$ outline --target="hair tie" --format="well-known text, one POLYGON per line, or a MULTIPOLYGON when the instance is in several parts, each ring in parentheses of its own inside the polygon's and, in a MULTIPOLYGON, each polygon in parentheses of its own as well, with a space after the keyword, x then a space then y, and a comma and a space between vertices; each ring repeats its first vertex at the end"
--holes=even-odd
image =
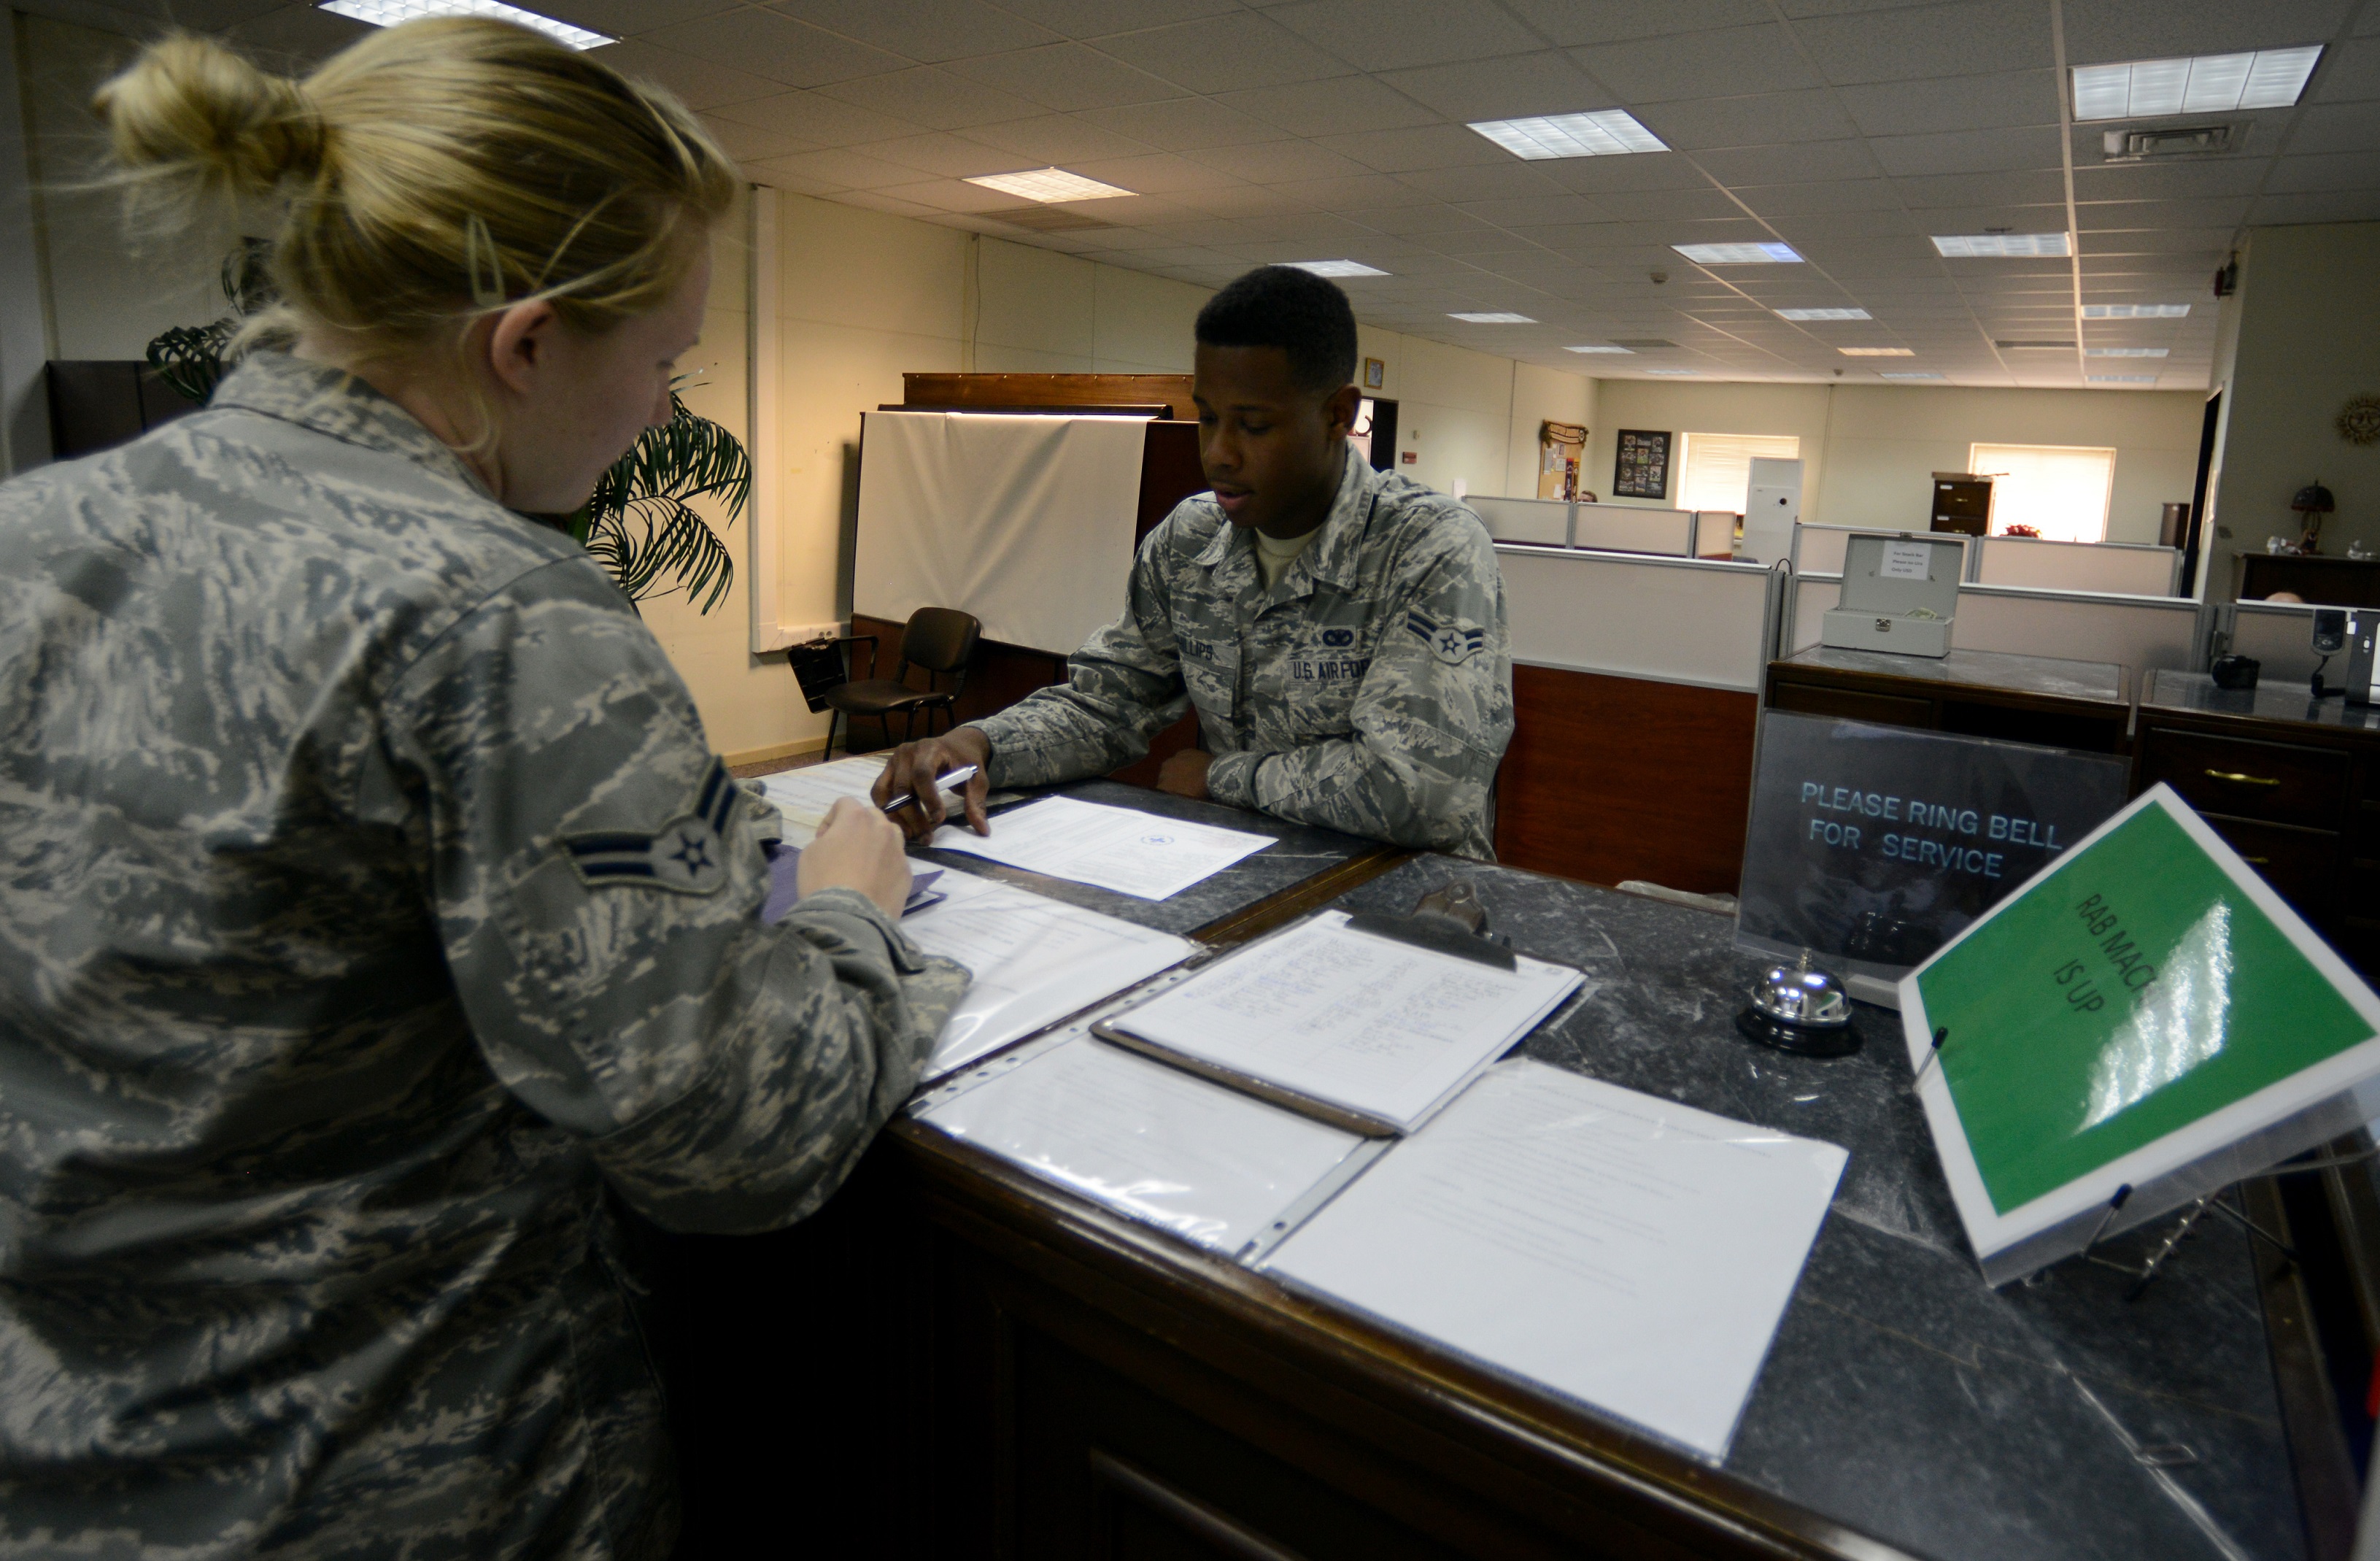
POLYGON ((471 213, 464 220, 467 274, 473 302, 480 308, 501 308, 507 302, 501 255, 484 219, 471 213))

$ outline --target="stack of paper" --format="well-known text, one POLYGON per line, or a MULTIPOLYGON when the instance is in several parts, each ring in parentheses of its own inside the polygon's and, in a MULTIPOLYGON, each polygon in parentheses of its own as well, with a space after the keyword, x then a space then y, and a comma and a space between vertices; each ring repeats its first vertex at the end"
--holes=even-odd
POLYGON ((1201 1246, 1232 1255, 1268 1230, 1363 1146, 1356 1137, 1083 1037, 1075 1037, 928 1111, 925 1119, 1133 1217, 1149 1221, 1201 1246))
POLYGON ((762 777, 764 794, 783 817, 783 841, 790 846, 808 846, 836 801, 848 797, 867 801, 886 761, 882 755, 869 755, 812 766, 762 777))
POLYGON ((1270 1253, 1264 1271, 1647 1429, 1718 1461, 1723 1457, 1848 1158, 1839 1147, 1738 1123, 1524 1059, 1489 1071, 1424 1131, 1399 1143, 1270 1253))
POLYGON ((1235 1085, 1367 1133, 1409 1132, 1555 1009, 1584 980, 1577 970, 1524 957, 1514 971, 1355 930, 1343 912, 1329 911, 1247 948, 1103 1025, 1099 1032, 1235 1085))
POLYGON ((1163 899, 1275 843, 1270 836, 1171 819, 1143 811, 1093 804, 1064 797, 1052 797, 1005 811, 990 820, 991 835, 981 836, 958 824, 940 828, 930 843, 937 848, 979 856, 1009 865, 1148 899, 1163 899))
POLYGON ((1189 957, 1196 948, 1186 940, 963 872, 951 872, 939 884, 944 901, 904 917, 901 928, 924 950, 957 960, 973 973, 973 983, 946 1023, 923 1077, 929 1079, 946 1074, 1189 957))

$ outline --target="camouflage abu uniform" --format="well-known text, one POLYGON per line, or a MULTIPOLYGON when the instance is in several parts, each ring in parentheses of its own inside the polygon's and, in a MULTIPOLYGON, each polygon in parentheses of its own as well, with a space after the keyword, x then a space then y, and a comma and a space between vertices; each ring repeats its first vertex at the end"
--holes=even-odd
POLYGON ((1230 524, 1209 494, 1184 500, 1139 547, 1123 616, 1093 635, 1071 660, 1070 680, 978 723, 991 743, 995 785, 1043 784, 1109 771, 1142 756, 1155 735, 1194 707, 1211 762, 1206 783, 1214 799, 1378 839, 1493 859, 1488 793, 1512 727, 1511 664, 1500 574, 1487 530, 1460 503, 1399 477, 1373 470, 1351 445, 1342 483, 1320 533, 1268 591, 1257 567, 1251 533, 1230 524))
POLYGON ((751 805, 726 777, 662 652, 596 565, 569 540, 500 509, 427 430, 356 380, 287 357, 259 356, 225 382, 212 406, 117 451, 0 488, 0 1557, 661 1555, 674 1529, 658 1392, 611 1262, 601 1179, 667 1226, 735 1232, 785 1224, 820 1202, 904 1096, 963 982, 853 891, 822 893, 774 928, 758 919, 768 884, 751 805))

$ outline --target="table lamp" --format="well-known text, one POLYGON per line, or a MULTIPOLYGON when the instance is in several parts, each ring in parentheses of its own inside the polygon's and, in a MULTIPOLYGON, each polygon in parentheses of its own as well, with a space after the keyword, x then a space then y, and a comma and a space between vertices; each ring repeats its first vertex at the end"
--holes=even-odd
POLYGON ((2309 555, 2317 554, 2320 530, 2325 517, 2335 511, 2335 499, 2330 491, 2317 481, 2299 490, 2290 502, 2290 507, 2303 517, 2300 550, 2309 555))

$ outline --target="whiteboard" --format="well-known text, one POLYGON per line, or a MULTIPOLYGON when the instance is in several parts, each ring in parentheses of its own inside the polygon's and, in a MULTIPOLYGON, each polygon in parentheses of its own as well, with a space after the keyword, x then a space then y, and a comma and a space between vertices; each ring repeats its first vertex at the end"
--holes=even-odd
POLYGON ((1499 547, 1513 657, 1518 663, 1697 685, 1757 691, 1767 657, 1769 572, 1760 566, 1670 560, 1584 552, 1558 554, 1499 547))
POLYGON ((1147 419, 881 411, 864 414, 853 604, 858 613, 901 622, 923 605, 958 608, 979 618, 985 639, 1066 655, 1122 611, 1132 558, 1147 419))

